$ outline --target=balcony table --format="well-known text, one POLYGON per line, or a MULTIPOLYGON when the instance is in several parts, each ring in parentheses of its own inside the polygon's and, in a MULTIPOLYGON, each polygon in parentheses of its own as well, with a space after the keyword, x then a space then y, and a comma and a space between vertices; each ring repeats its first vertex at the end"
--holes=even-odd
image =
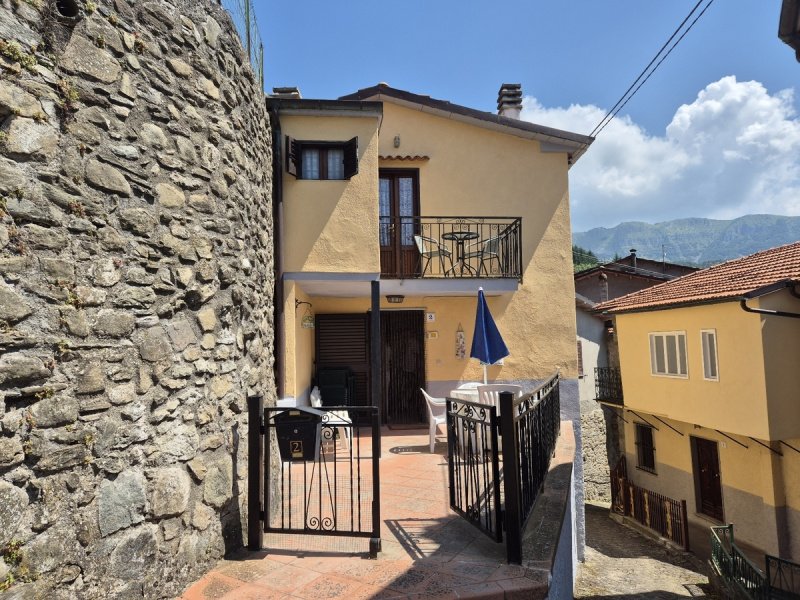
POLYGON ((450 270, 455 275, 456 266, 459 265, 461 277, 463 277, 465 268, 473 276, 476 274, 474 269, 464 261, 465 251, 465 242, 477 239, 479 236, 477 232, 468 230, 456 230, 442 234, 442 239, 456 243, 456 262, 450 270))

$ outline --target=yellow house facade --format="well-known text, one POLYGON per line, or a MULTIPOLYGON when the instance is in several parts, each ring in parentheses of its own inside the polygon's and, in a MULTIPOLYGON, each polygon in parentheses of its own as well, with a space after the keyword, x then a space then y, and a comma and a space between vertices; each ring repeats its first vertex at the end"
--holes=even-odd
POLYGON ((800 554, 800 338, 800 243, 794 243, 713 267, 597 306, 614 316, 624 397, 625 445, 629 479, 637 485, 670 497, 687 500, 690 521, 705 526, 733 522, 737 538, 768 554, 797 561, 800 554))
POLYGON ((383 332, 383 407, 385 422, 422 422, 427 417, 419 386, 440 397, 463 381, 483 379, 482 365, 469 357, 478 288, 483 286, 491 309, 511 353, 501 365, 489 366, 489 380, 535 383, 559 369, 568 383, 577 380, 568 185, 568 168, 588 148, 589 138, 396 90, 382 84, 338 100, 308 100, 293 96, 268 99, 275 126, 277 213, 280 225, 279 270, 281 309, 276 317, 281 343, 277 350, 280 395, 305 403, 321 369, 344 367, 354 372, 354 402, 370 404, 369 346, 359 342, 369 335, 373 282, 378 281, 383 332), (344 173, 339 163, 350 151, 352 172, 344 173))

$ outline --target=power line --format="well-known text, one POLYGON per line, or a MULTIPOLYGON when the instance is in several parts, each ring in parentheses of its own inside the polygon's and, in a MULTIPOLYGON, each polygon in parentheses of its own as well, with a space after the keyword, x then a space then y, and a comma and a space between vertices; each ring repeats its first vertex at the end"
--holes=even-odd
POLYGON ((705 6, 671 46, 665 51, 675 37, 680 33, 684 26, 705 0, 699 0, 644 69, 615 104, 592 131, 589 135, 595 137, 600 134, 652 75, 692 28, 715 0, 709 0, 705 6))

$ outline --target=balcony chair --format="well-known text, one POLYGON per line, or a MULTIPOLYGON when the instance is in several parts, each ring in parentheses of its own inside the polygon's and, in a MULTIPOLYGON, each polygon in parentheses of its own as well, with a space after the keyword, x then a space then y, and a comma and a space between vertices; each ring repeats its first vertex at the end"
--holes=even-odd
POLYGON ((500 414, 499 396, 500 392, 511 392, 517 397, 522 396, 522 388, 520 385, 508 384, 488 384, 477 386, 479 403, 496 407, 498 415, 500 414))
POLYGON ((470 259, 478 259, 479 264, 476 275, 480 276, 482 270, 488 277, 490 273, 491 261, 496 259, 499 274, 504 275, 500 257, 500 245, 506 236, 504 234, 479 241, 467 247, 474 248, 480 246, 479 250, 474 250, 465 254, 464 261, 469 263, 470 259))
MULTIPOLYGON (((349 450, 351 441, 352 431, 352 422, 347 411, 343 410, 333 411, 326 411, 328 416, 327 420, 323 422, 323 425, 333 427, 338 433, 338 437, 343 443, 346 450, 349 450)), ((323 407, 322 396, 319 387, 314 386, 310 394, 310 403, 313 408, 319 409, 323 407)))
POLYGON ((450 262, 452 269, 452 253, 448 249, 444 247, 436 240, 426 236, 418 235, 414 235, 414 239, 420 255, 420 260, 426 259, 420 276, 424 276, 430 265, 431 260, 438 257, 442 274, 446 273, 444 259, 447 258, 450 262))
POLYGON ((426 401, 428 411, 429 423, 429 431, 430 453, 434 452, 436 430, 439 425, 444 425, 446 430, 446 398, 435 398, 430 396, 424 389, 420 389, 426 401))

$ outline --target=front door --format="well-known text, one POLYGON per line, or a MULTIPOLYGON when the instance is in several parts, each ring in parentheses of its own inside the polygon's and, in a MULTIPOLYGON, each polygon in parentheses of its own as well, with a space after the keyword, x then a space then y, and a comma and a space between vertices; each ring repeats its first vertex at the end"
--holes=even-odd
POLYGON ((721 522, 724 520, 720 471, 717 442, 701 438, 691 437, 697 506, 697 511, 721 522))
POLYGON ((380 223, 379 228, 381 271, 383 275, 396 278, 411 277, 418 273, 419 261, 414 236, 419 231, 416 219, 419 214, 419 190, 418 171, 414 169, 381 169, 379 173, 379 211, 380 223))
POLYGON ((382 412, 389 426, 418 425, 427 421, 426 409, 420 389, 425 386, 424 329, 424 314, 422 310, 381 311, 382 371, 382 393, 383 403, 382 412))

